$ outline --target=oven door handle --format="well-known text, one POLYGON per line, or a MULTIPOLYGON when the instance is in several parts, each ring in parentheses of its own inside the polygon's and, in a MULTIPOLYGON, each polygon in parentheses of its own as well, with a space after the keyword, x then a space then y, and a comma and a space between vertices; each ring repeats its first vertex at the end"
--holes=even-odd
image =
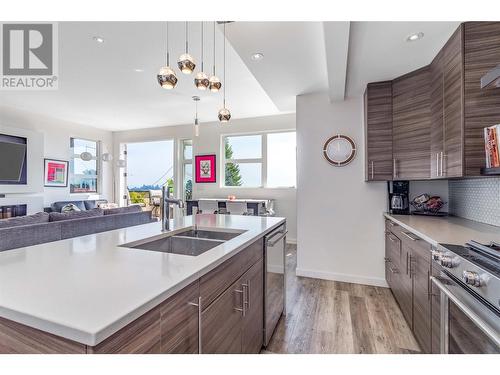
MULTIPOLYGON (((500 335, 486 322, 465 304, 458 299, 442 282, 442 278, 432 276, 431 280, 439 289, 446 297, 448 299, 452 301, 477 327, 481 329, 485 335, 487 335, 490 339, 494 341, 497 346, 500 346, 500 335)), ((441 308, 445 308, 442 305, 441 308)))

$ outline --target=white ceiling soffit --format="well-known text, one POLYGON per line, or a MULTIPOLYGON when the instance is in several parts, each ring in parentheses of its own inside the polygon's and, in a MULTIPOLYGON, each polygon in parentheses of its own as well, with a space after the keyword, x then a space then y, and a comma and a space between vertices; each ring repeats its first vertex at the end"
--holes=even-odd
MULTIPOLYGON (((200 95, 199 116, 201 122, 217 121, 217 114, 222 105, 222 93, 215 94, 197 90, 193 84, 194 75, 183 75, 176 67, 177 58, 185 49, 184 22, 170 22, 171 65, 176 70, 179 81, 175 90, 164 90, 157 84, 156 77, 159 68, 165 63, 166 23, 156 22, 60 22, 59 27, 59 89, 54 91, 0 91, 0 104, 12 107, 109 130, 123 130, 192 123, 194 118, 194 104, 191 98, 195 95, 200 95), (104 37, 104 43, 100 44, 93 40, 94 35, 104 37)), ((235 119, 278 114, 278 109, 228 42, 227 44, 227 105, 235 119)), ((200 22, 190 22, 189 37, 190 51, 197 63, 196 73, 201 66, 200 22)), ((204 69, 207 74, 211 74, 213 62, 213 24, 208 21, 205 25, 205 56, 204 69)), ((223 37, 220 26, 216 29, 217 41, 217 73, 222 80, 222 57, 223 37)))
POLYGON ((350 22, 323 22, 324 31, 325 47, 327 64, 329 91, 330 101, 345 100, 345 95, 348 59, 349 43, 350 22))
POLYGON ((443 46, 461 22, 351 22, 347 80, 347 96, 358 96, 363 94, 367 83, 392 79, 426 65, 430 63, 437 53, 443 46), (412 42, 406 42, 408 36, 422 31, 425 35, 422 39, 412 42))
POLYGON ((296 95, 320 91, 326 91, 328 87, 328 78, 326 62, 323 22, 236 22, 227 25, 227 37, 235 50, 280 111, 286 112, 295 111, 296 95), (262 53, 265 57, 259 61, 253 61, 251 57, 254 53, 262 53))

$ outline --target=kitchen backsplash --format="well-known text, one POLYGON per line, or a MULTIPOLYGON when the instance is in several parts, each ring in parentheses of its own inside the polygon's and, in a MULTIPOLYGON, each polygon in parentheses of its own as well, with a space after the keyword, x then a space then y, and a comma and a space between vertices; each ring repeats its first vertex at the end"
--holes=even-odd
POLYGON ((497 226, 500 226, 500 177, 498 178, 489 178, 456 180, 449 180, 449 210, 451 214, 472 220, 497 226))

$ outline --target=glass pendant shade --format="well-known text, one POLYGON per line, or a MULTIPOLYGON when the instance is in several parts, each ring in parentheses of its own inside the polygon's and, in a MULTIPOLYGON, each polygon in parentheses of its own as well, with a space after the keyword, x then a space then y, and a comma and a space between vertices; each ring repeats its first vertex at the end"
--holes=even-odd
POLYGON ((161 68, 157 76, 158 83, 160 84, 162 88, 167 89, 173 89, 176 85, 178 81, 178 80, 175 73, 169 66, 166 66, 161 68))
POLYGON ((230 111, 226 108, 221 108, 223 109, 219 110, 218 115, 219 121, 223 123, 228 122, 230 121, 231 115, 230 111))
POLYGON ((207 89, 209 86, 209 80, 207 76, 204 72, 198 72, 195 77, 194 81, 195 85, 198 89, 203 91, 207 89))
POLYGON ((221 89, 222 85, 219 78, 216 76, 214 75, 210 77, 209 82, 209 87, 210 91, 214 92, 218 92, 221 89))
POLYGON ((178 66, 182 73, 187 75, 191 74, 194 70, 196 66, 196 65, 193 58, 190 54, 186 53, 183 53, 179 58, 178 62, 178 66))

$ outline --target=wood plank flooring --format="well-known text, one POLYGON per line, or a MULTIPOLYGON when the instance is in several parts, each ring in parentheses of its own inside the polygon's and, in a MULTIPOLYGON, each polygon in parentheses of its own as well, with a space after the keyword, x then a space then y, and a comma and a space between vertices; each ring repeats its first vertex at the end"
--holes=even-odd
POLYGON ((296 262, 296 245, 287 245, 287 316, 281 319, 265 353, 300 353, 317 354, 340 353, 398 353, 402 354, 419 353, 420 349, 397 304, 389 289, 377 287, 300 277, 295 276, 296 262))

